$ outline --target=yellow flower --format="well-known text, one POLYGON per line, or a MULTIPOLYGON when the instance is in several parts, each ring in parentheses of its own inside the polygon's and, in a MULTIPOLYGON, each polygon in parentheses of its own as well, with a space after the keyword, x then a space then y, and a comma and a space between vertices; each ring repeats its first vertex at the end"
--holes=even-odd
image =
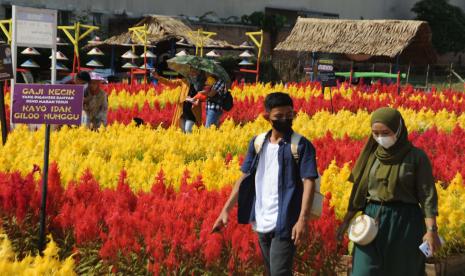
POLYGON ((72 255, 63 261, 63 262, 59 260, 59 254, 58 256, 59 249, 50 235, 49 237, 50 241, 44 251, 44 256, 27 256, 20 261, 17 258, 12 248, 11 243, 5 234, 1 234, 0 237, 1 241, 0 248, 0 270, 2 275, 77 275, 74 271, 74 261, 72 255))
POLYGON ((332 197, 331 202, 331 206, 335 207, 336 216, 339 218, 343 217, 347 209, 351 189, 353 184, 350 182, 348 180, 350 173, 350 169, 347 163, 343 168, 339 168, 334 161, 333 161, 327 169, 326 169, 321 177, 321 185, 320 190, 322 194, 331 193, 332 197))
MULTIPOLYGON (((193 176, 204 174, 205 185, 210 189, 217 188, 234 183, 239 165, 224 167, 224 157, 229 153, 233 156, 246 154, 248 143, 252 137, 271 128, 269 123, 260 116, 254 121, 239 126, 229 119, 218 129, 195 128, 192 134, 187 135, 175 128, 164 129, 160 128, 153 129, 146 127, 125 126, 121 124, 114 124, 97 132, 90 131, 84 128, 71 128, 65 127, 60 131, 51 133, 51 143, 50 160, 58 163, 64 183, 78 179, 89 168, 103 187, 115 188, 122 168, 127 171, 131 187, 135 190, 148 191, 160 169, 164 170, 168 182, 177 185, 185 170, 189 169, 193 176)), ((354 113, 347 111, 341 111, 335 114, 323 111, 310 116, 304 113, 299 113, 294 123, 295 130, 310 139, 322 138, 329 132, 336 138, 341 138, 347 135, 354 139, 364 139, 370 132, 369 124, 370 114, 364 110, 354 113)), ((30 172, 34 164, 41 166, 43 162, 44 130, 30 132, 24 127, 20 126, 10 134, 7 144, 0 147, 0 171, 13 171, 18 170, 23 173, 30 172)), ((422 131, 434 126, 449 132, 456 124, 465 123, 465 117, 456 115, 443 111, 436 113, 429 111, 416 112, 408 109, 401 109, 410 131, 422 131)))
MULTIPOLYGON (((453 180, 449 184, 447 188, 443 188, 439 182, 436 185, 438 193, 438 205, 439 215, 437 221, 440 235, 447 241, 465 241, 465 188, 462 175, 457 174, 453 180)), ((332 196, 330 204, 335 207, 336 216, 341 219, 346 212, 349 198, 352 187, 352 183, 347 180, 350 174, 349 168, 347 163, 341 169, 333 162, 324 172, 321 178, 321 193, 331 192, 332 196)))
POLYGON ((125 108, 131 108, 137 105, 140 109, 147 102, 149 106, 153 108, 154 103, 157 102, 163 107, 168 103, 172 104, 177 102, 179 98, 181 91, 181 87, 177 87, 172 89, 166 88, 159 94, 152 88, 151 88, 146 91, 140 91, 136 93, 130 93, 124 90, 118 91, 112 91, 108 98, 109 106, 110 109, 125 108))
POLYGON ((439 211, 438 222, 440 234, 447 240, 465 240, 465 228, 464 224, 465 218, 465 189, 463 177, 458 173, 445 189, 439 183, 437 184, 438 198, 438 207, 439 211))

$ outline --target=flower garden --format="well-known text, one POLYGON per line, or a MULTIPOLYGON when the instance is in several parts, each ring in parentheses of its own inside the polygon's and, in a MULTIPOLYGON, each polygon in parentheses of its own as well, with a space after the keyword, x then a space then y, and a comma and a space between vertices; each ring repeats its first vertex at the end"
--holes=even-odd
MULTIPOLYGON (((369 132, 370 112, 381 106, 397 107, 404 116, 413 143, 426 151, 432 162, 439 196, 439 233, 446 241, 438 257, 445 257, 465 253, 465 115, 465 93, 434 90, 427 94, 407 85, 398 96, 396 86, 379 84, 348 87, 343 84, 332 90, 333 113, 329 91, 322 94, 319 83, 261 84, 234 84, 231 90, 236 102, 234 108, 223 116, 224 121, 219 129, 196 128, 189 136, 170 126, 180 88, 154 85, 145 90, 140 86, 130 87, 124 84, 110 84, 105 88, 109 96, 109 126, 96 132, 81 128, 63 128, 52 133, 51 140, 47 229, 50 236, 49 245, 43 257, 37 256, 38 226, 44 129, 32 133, 21 125, 9 134, 7 145, 0 146, 0 215, 3 241, 0 245, 0 270, 14 274, 35 271, 68 275, 72 271, 78 274, 89 273, 99 274, 112 273, 139 275, 156 274, 197 275, 258 274, 263 270, 256 237, 249 226, 238 225, 233 219, 224 232, 211 234, 210 230, 235 181, 240 175, 239 167, 244 158, 248 142, 253 136, 266 130, 270 126, 260 115, 263 111, 263 98, 270 92, 283 91, 292 95, 297 115, 293 129, 311 139, 316 148, 318 166, 321 176, 321 190, 326 196, 322 217, 310 222, 305 244, 299 248, 294 271, 305 274, 330 274, 339 269, 342 256, 349 253, 348 241, 336 242, 335 233, 347 205, 351 183, 346 181, 369 132), (148 123, 138 128, 131 120, 136 116, 148 123)), ((9 103, 8 93, 5 102, 9 103)))

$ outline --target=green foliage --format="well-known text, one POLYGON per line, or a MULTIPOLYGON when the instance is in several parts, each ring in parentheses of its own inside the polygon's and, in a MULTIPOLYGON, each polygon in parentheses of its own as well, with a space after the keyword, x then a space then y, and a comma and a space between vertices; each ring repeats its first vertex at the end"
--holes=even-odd
POLYGON ((271 59, 266 59, 262 61, 261 62, 260 67, 261 65, 260 76, 260 81, 265 82, 273 82, 275 83, 280 81, 278 80, 281 80, 279 73, 276 69, 271 59))
MULTIPOLYGON (((271 59, 262 59, 260 66, 260 81, 265 82, 276 82, 281 80, 279 73, 276 69, 271 59)), ((232 75, 234 71, 238 71, 240 68, 237 64, 242 60, 236 56, 232 56, 228 55, 229 56, 224 56, 219 58, 218 60, 225 70, 231 75, 232 75)), ((227 148, 223 154, 224 156, 228 153, 236 154, 240 153, 241 149, 242 148, 236 147, 227 148)), ((249 76, 255 81, 255 75, 246 75, 249 76)), ((254 64, 257 60, 253 60, 254 64)), ((255 66, 252 67, 255 69, 255 66)))
POLYGON ((263 12, 253 12, 252 14, 248 15, 243 15, 241 18, 242 23, 248 25, 257 26, 261 27, 263 24, 264 18, 265 16, 263 12))
POLYGON ((255 26, 259 27, 265 31, 274 32, 276 32, 284 26, 287 21, 287 18, 283 16, 279 15, 266 15, 262 12, 253 12, 252 14, 248 15, 244 15, 241 17, 241 21, 243 24, 255 26))
POLYGON ((220 64, 230 76, 232 76, 234 71, 238 69, 238 63, 240 62, 240 58, 239 58, 236 56, 227 55, 219 58, 218 60, 220 63, 220 64))
POLYGON ((86 10, 88 11, 82 11, 84 12, 74 14, 73 21, 76 22, 80 22, 82 24, 91 24, 92 22, 90 15, 91 14, 90 10, 86 10))
POLYGON ((432 41, 434 46, 439 53, 451 52, 457 52, 465 50, 465 14, 459 7, 449 4, 447 0, 421 0, 414 5, 412 11, 417 14, 417 19, 427 21, 432 29, 432 41))
POLYGON ((30 225, 30 227, 21 227, 16 218, 15 217, 11 218, 6 216, 2 216, 1 220, 2 224, 1 227, 4 232, 8 237, 12 244, 13 250, 17 253, 20 260, 28 255, 38 255, 37 245, 38 247, 38 241, 39 225, 34 219, 31 215, 27 215, 24 219, 25 224, 30 225))

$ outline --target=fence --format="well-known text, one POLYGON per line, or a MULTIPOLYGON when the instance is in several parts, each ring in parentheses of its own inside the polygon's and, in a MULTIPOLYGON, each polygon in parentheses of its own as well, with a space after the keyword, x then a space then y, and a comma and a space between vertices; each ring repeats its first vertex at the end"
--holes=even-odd
MULTIPOLYGON (((462 91, 464 90, 465 70, 465 66, 461 66, 454 64, 415 65, 400 65, 397 70, 395 64, 383 63, 363 63, 335 62, 335 70, 339 72, 349 72, 352 68, 357 72, 388 72, 395 73, 399 70, 406 74, 406 78, 402 79, 401 83, 404 85, 408 83, 419 89, 428 89, 434 86, 441 88, 451 88, 462 91)), ((304 81, 309 79, 309 75, 305 73, 305 68, 310 67, 310 63, 300 59, 278 60, 266 59, 261 64, 261 73, 260 80, 266 82, 274 82, 281 81, 285 82, 294 81, 304 81)), ((372 79, 365 79, 366 84, 372 79)))

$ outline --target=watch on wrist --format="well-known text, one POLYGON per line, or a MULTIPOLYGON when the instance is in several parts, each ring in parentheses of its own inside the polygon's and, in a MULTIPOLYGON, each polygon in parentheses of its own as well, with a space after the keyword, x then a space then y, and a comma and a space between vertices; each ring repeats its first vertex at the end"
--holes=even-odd
POLYGON ((438 229, 437 225, 435 225, 427 227, 427 231, 430 232, 437 232, 438 230, 438 229))

